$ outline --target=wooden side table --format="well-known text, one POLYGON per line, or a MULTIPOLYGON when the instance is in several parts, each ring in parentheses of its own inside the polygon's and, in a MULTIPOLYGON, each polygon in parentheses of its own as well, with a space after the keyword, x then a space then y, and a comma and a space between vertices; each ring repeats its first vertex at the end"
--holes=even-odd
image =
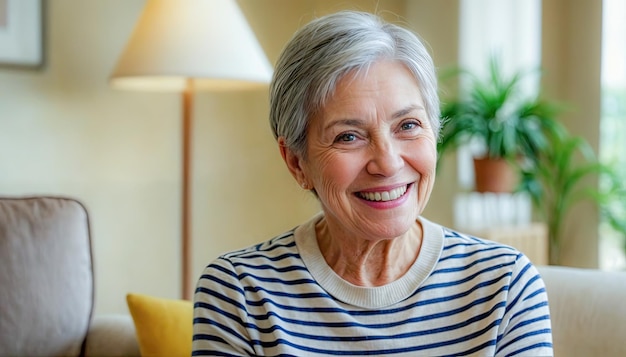
POLYGON ((512 246, 526 255, 535 266, 545 265, 549 265, 549 251, 547 226, 543 223, 536 222, 523 226, 512 226, 488 228, 477 231, 464 231, 470 234, 493 241, 512 246))

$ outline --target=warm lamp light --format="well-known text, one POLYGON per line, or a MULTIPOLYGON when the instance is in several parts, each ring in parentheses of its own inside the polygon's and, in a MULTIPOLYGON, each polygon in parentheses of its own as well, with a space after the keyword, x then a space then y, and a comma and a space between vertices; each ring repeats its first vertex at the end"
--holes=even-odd
POLYGON ((182 133, 182 207, 181 228, 182 298, 190 299, 192 286, 190 281, 191 261, 190 257, 191 237, 190 203, 192 102, 193 92, 200 90, 225 90, 253 88, 266 85, 270 81, 272 68, 248 23, 234 0, 147 0, 139 20, 110 78, 112 88, 151 91, 172 91, 182 93, 183 112, 182 133))

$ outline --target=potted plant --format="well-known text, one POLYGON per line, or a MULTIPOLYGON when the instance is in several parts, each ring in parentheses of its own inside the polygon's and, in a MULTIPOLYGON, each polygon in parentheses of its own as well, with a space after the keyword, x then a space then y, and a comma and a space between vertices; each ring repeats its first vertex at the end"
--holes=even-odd
POLYGON ((613 168, 598 161, 593 151, 586 141, 580 137, 571 136, 564 128, 561 127, 547 136, 549 145, 535 159, 522 169, 522 180, 519 190, 529 193, 540 217, 547 224, 549 245, 549 263, 555 265, 559 264, 560 251, 563 243, 562 232, 564 221, 571 208, 577 203, 587 199, 597 204, 603 217, 618 234, 626 235, 626 188, 613 168), (589 177, 599 178, 602 185, 590 185, 589 177))
POLYGON ((555 117, 564 110, 562 105, 541 99, 537 96, 521 97, 520 81, 525 73, 517 72, 508 77, 503 74, 496 58, 492 57, 489 63, 489 71, 486 79, 482 79, 466 71, 456 70, 451 74, 470 77, 469 85, 458 97, 449 99, 443 98, 441 110, 444 121, 438 146, 439 161, 446 153, 477 139, 485 149, 485 154, 474 158, 477 192, 526 192, 530 196, 539 219, 546 223, 548 234, 550 264, 558 264, 563 241, 562 232, 565 219, 573 206, 584 200, 590 200, 597 204, 601 215, 614 231, 626 237, 626 184, 619 177, 615 169, 600 162, 591 148, 583 138, 570 135, 555 117), (493 169, 485 173, 487 177, 500 184, 506 180, 508 186, 482 187, 481 168, 482 161, 497 162, 491 166, 506 166, 508 179, 501 179, 493 169), (597 178, 601 185, 596 185, 592 178, 597 178), (513 177, 517 184, 508 181, 513 177))
POLYGON ((476 140, 484 147, 484 155, 474 158, 476 192, 512 192, 517 184, 519 171, 515 167, 525 160, 535 160, 539 152, 547 146, 546 132, 553 132, 557 123, 554 117, 561 110, 557 105, 541 99, 537 96, 522 97, 521 80, 526 73, 520 71, 508 76, 504 75, 496 57, 491 57, 487 79, 482 79, 464 70, 459 70, 454 74, 469 77, 468 87, 456 98, 442 98, 441 112, 444 122, 438 147, 439 159, 448 152, 476 140))

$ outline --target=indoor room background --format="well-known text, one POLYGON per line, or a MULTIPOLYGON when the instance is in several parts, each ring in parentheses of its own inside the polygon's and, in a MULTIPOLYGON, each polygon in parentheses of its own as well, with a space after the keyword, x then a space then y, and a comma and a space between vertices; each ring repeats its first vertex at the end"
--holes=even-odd
MULTIPOLYGON (((145 4, 145 0, 45 0, 45 65, 40 69, 0 68, 0 196, 55 195, 75 197, 86 205, 90 215, 96 287, 96 313, 125 312, 127 291, 174 298, 180 294, 180 118, 181 104, 179 94, 112 90, 107 81, 145 4)), ((254 90, 196 93, 193 111, 192 260, 194 281, 208 262, 224 252, 260 242, 294 227, 320 209, 314 197, 297 186, 284 166, 268 124, 268 88, 254 90)), ((538 56, 546 73, 541 88, 554 97, 576 104, 577 110, 562 119, 571 132, 584 136, 597 149, 599 124, 601 2, 582 0, 549 0, 540 5, 538 56)), ((295 30, 317 16, 343 9, 355 9, 379 13, 388 20, 399 21, 418 32, 427 43, 438 68, 459 64, 460 13, 463 6, 481 6, 482 1, 454 0, 300 0, 238 0, 240 6, 272 65, 295 30)), ((574 211, 568 228, 570 241, 563 253, 564 265, 592 267, 598 266, 597 209, 583 204, 574 211)), ((445 225, 453 225, 452 204, 458 185, 456 161, 447 159, 441 169, 425 217, 445 225)))

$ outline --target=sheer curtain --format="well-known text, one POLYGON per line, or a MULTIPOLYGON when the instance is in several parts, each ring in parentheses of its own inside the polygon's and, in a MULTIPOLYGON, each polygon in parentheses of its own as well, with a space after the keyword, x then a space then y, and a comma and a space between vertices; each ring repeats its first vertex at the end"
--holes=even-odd
MULTIPOLYGON (((626 182, 626 41, 626 2, 622 0, 603 0, 602 53, 602 110, 600 133, 600 157, 603 162, 614 165, 619 169, 624 182, 626 182)), ((607 270, 626 269, 625 246, 624 238, 611 229, 609 223, 601 220, 600 227, 600 267, 607 270)))
MULTIPOLYGON (((541 0, 460 0, 459 49, 459 65, 479 75, 487 74, 489 57, 494 54, 499 57, 504 71, 508 73, 519 70, 534 70, 539 68, 541 61, 541 0)), ((459 150, 458 157, 460 187, 467 189, 472 189, 474 184, 473 180, 472 153, 481 148, 473 147, 459 150)), ((523 83, 523 89, 533 94, 539 86, 539 77, 528 76, 523 83)))
MULTIPOLYGON (((487 75, 490 56, 497 56, 505 74, 510 74, 521 70, 531 72, 540 68, 541 58, 541 0, 459 0, 459 66, 483 78, 487 75)), ((458 177, 460 190, 465 191, 455 197, 454 226, 460 229, 479 230, 495 226, 528 225, 531 219, 531 206, 530 199, 524 195, 490 194, 486 195, 472 192, 474 186, 473 163, 472 157, 479 154, 483 149, 479 144, 472 144, 460 148, 457 152, 458 177)), ((522 90, 532 94, 536 93, 539 86, 539 71, 524 78, 522 82, 522 90)), ((459 83, 461 90, 466 83, 459 83)))

